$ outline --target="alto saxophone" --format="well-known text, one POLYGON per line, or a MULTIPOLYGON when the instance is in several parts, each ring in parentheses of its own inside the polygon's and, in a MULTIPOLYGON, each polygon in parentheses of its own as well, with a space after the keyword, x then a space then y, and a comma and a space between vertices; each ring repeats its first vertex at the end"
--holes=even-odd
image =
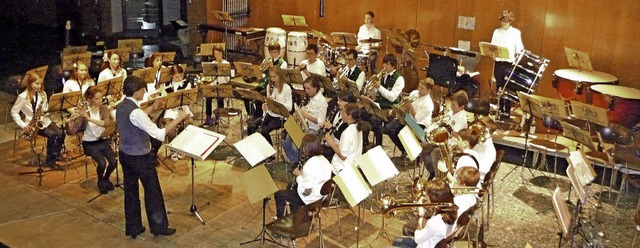
MULTIPOLYGON (((48 100, 45 98, 40 100, 40 102, 35 110, 32 118, 28 124, 25 128, 25 132, 19 137, 32 142, 35 137, 36 137, 38 131, 44 127, 44 124, 42 120, 43 113, 43 109, 44 103, 48 100)), ((40 95, 40 92, 36 93, 40 95)))

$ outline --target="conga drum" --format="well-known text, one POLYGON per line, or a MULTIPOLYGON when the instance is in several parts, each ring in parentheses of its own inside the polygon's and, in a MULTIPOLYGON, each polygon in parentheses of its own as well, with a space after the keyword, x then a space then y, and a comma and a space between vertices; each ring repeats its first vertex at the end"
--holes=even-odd
POLYGON ((640 90, 638 89, 623 86, 603 84, 593 85, 590 87, 592 92, 593 105, 600 107, 607 108, 608 110, 607 114, 610 122, 616 123, 631 128, 640 121, 640 90))
POLYGON ((582 71, 578 69, 559 69, 554 72, 554 76, 552 82, 552 86, 556 88, 561 99, 567 101, 574 100, 587 103, 591 103, 590 94, 590 86, 600 84, 617 84, 618 78, 615 76, 602 72, 595 71, 591 72, 587 71, 582 71))
POLYGON ((308 44, 307 39, 307 33, 293 31, 288 33, 287 38, 287 52, 286 56, 288 65, 296 66, 300 64, 306 57, 305 51, 308 44))
POLYGON ((286 41, 286 32, 284 29, 276 27, 269 27, 271 28, 267 28, 266 33, 264 47, 264 52, 265 58, 269 57, 268 44, 274 41, 279 43, 281 48, 280 51, 280 57, 284 58, 286 49, 287 42, 286 41))

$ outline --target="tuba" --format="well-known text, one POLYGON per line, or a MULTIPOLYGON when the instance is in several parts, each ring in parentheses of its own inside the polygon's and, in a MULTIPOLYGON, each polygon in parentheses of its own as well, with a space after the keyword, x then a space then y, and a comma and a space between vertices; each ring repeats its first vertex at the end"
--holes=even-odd
POLYGON ((453 167, 451 153, 449 146, 449 141, 453 136, 453 131, 452 127, 448 124, 450 120, 450 116, 444 115, 434 119, 432 123, 425 129, 425 135, 428 141, 432 144, 440 147, 440 148, 443 153, 443 157, 446 167, 446 171, 443 169, 436 170, 442 173, 439 173, 438 178, 445 179, 449 173, 453 171, 453 167))

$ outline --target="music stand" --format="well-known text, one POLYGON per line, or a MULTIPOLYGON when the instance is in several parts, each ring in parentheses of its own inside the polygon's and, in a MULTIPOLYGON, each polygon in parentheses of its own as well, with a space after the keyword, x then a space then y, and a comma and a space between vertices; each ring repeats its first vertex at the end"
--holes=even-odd
POLYGON ((288 15, 282 14, 281 17, 282 17, 283 25, 286 26, 293 26, 304 27, 308 27, 304 16, 290 15, 288 15))
POLYGON ((588 53, 570 48, 564 46, 564 50, 569 66, 579 69, 580 71, 585 70, 590 72, 594 71, 593 70, 588 53))
MULTIPOLYGON (((228 12, 222 11, 213 11, 214 17, 222 23, 225 29, 224 36, 225 43, 229 42, 228 41, 228 27, 227 23, 230 22, 234 21, 234 20, 230 15, 228 12)), ((228 53, 226 48, 225 51, 225 57, 228 57, 228 53)))
POLYGON ((275 114, 278 115, 282 116, 284 118, 288 118, 290 115, 289 110, 282 104, 270 98, 266 98, 267 107, 268 111, 270 111, 275 114))
POLYGON ((62 69, 65 70, 72 70, 77 66, 77 62, 79 61, 84 63, 85 65, 89 66, 91 61, 91 52, 85 52, 87 53, 76 54, 66 55, 62 57, 62 69))
POLYGON ((113 49, 108 49, 104 50, 104 54, 106 54, 109 52, 113 52, 119 55, 122 62, 124 63, 130 61, 131 53, 131 49, 129 48, 117 48, 113 49))
POLYGON ((332 32, 330 34, 334 41, 336 45, 351 46, 357 46, 358 43, 356 35, 352 33, 338 32, 332 32))
MULTIPOLYGON (((195 158, 197 158, 201 161, 204 161, 210 154, 225 138, 225 136, 193 125, 189 125, 177 136, 172 141, 168 146, 172 150, 180 152, 190 157, 191 157, 191 179, 192 183, 191 188, 191 204, 189 211, 204 225, 205 223, 199 214, 195 202, 195 158)), ((204 205, 210 205, 209 201, 204 205)))
POLYGON ((62 57, 66 55, 78 54, 85 53, 88 51, 88 46, 84 45, 86 46, 71 46, 63 48, 63 50, 61 54, 61 58, 62 57))
MULTIPOLYGON (((398 136, 406 152, 407 152, 407 156, 411 161, 415 161, 413 173, 412 177, 415 178, 416 176, 416 170, 418 165, 418 161, 416 160, 422 151, 423 149, 421 144, 416 137, 416 135, 412 129, 409 125, 405 125, 399 132, 398 136)), ((421 170, 420 175, 423 174, 421 170)))
POLYGON ((371 114, 385 121, 389 120, 388 119, 387 116, 386 111, 381 109, 378 104, 369 98, 361 95, 357 97, 361 100, 357 103, 361 106, 370 114, 371 114))
POLYGON ((143 40, 141 39, 121 39, 123 40, 118 40, 117 45, 118 48, 124 48, 128 49, 132 53, 141 53, 143 52, 142 47, 143 40))
POLYGON ((254 65, 249 63, 243 62, 234 62, 235 67, 237 70, 239 75, 244 76, 242 77, 261 79, 263 78, 262 73, 262 72, 259 65, 254 65))
POLYGON ((562 130, 565 137, 575 141, 588 147, 592 150, 596 150, 596 148, 591 137, 590 132, 568 123, 565 121, 560 121, 561 127, 562 125, 562 130))
MULTIPOLYGON (((609 125, 607 116, 606 109, 599 107, 576 101, 570 101, 570 105, 572 110, 572 114, 576 117, 580 119, 586 120, 590 124, 592 122, 603 126, 607 126, 609 125)), ((589 125, 589 132, 591 127, 591 125, 589 125)))
POLYGON ((219 64, 215 62, 202 62, 201 64, 203 72, 203 76, 219 77, 222 76, 230 77, 231 75, 231 68, 230 64, 219 64))
POLYGON ((325 93, 335 92, 336 89, 334 87, 332 81, 328 77, 318 74, 314 73, 310 73, 311 76, 309 77, 316 77, 320 80, 322 88, 323 88, 325 93))
POLYGON ((306 121, 302 120, 301 121, 300 114, 299 116, 297 109, 296 112, 293 116, 295 117, 293 118, 287 118, 287 119, 284 124, 284 127, 291 139, 294 143, 296 147, 300 148, 302 143, 303 138, 305 134, 308 129, 306 121))
POLYGON ((301 73, 299 69, 282 69, 284 77, 284 78, 280 80, 284 80, 284 83, 286 83, 292 86, 292 85, 296 84, 298 85, 302 85, 304 80, 303 81, 301 73))
MULTIPOLYGON (((162 52, 158 53, 160 54, 162 58, 162 62, 165 63, 170 62, 174 62, 175 57, 176 53, 177 52, 162 52)), ((184 68, 185 68, 185 66, 181 66, 184 68)))
POLYGON ((155 83, 158 70, 158 68, 154 67, 146 67, 148 68, 138 69, 133 71, 131 75, 141 78, 144 82, 148 84, 155 83))
POLYGON ((356 247, 359 247, 359 230, 361 217, 360 214, 361 212, 365 213, 361 209, 360 203, 370 195, 372 194, 372 190, 364 179, 362 175, 358 170, 355 164, 350 165, 346 165, 333 179, 333 180, 341 191, 345 199, 351 208, 358 206, 357 225, 355 226, 356 234, 356 247))
POLYGON ((571 237, 571 243, 570 247, 573 247, 575 236, 576 233, 581 235, 585 242, 590 243, 588 239, 582 231, 581 214, 583 206, 587 203, 588 195, 588 189, 582 183, 579 179, 578 171, 573 164, 569 164, 566 171, 567 175, 568 175, 571 186, 576 189, 578 199, 576 201, 576 206, 571 226, 571 230, 569 234, 571 237))
POLYGON ((537 95, 529 95, 532 97, 537 99, 540 104, 541 109, 543 117, 546 116, 552 116, 560 118, 564 118, 568 117, 567 109, 566 109, 564 101, 557 99, 545 97, 537 95))
POLYGON ((124 78, 124 76, 120 76, 118 77, 98 82, 96 86, 98 89, 105 97, 111 95, 118 95, 122 93, 124 78))
POLYGON ((161 67, 160 70, 160 78, 158 81, 159 84, 163 84, 171 81, 171 77, 170 72, 172 67, 161 67))
POLYGON ((562 200, 561 191, 557 186, 553 193, 552 200, 557 219, 558 224, 560 231, 558 234, 559 238, 559 242, 558 247, 561 247, 563 243, 563 238, 570 235, 572 224, 571 218, 571 214, 565 201, 562 200))
POLYGON ((41 79, 44 79, 46 75, 46 73, 48 69, 48 65, 44 65, 46 66, 43 66, 35 68, 29 70, 24 74, 26 75, 33 72, 34 73, 38 75, 41 79))
MULTIPOLYGON (((486 42, 480 42, 479 44, 481 56, 485 56, 492 57, 494 61, 491 72, 492 77, 495 77, 494 73, 495 69, 495 58, 506 59, 504 60, 510 59, 510 55, 508 49, 504 47, 496 45, 486 42)), ((493 85, 490 85, 491 94, 493 95, 493 88, 497 87, 492 82, 494 81, 492 80, 489 82, 493 85)), ((498 99, 502 97, 503 92, 499 92, 498 99)), ((496 88, 496 93, 498 93, 497 90, 496 88)))
MULTIPOLYGON (((526 122, 528 125, 532 125, 533 117, 543 118, 542 115, 542 111, 540 103, 538 99, 530 95, 523 92, 517 91, 518 98, 521 108, 524 113, 528 115, 526 122)), ((520 172, 521 176, 524 180, 523 172, 525 167, 531 173, 532 177, 536 177, 530 167, 527 167, 526 164, 528 159, 529 145, 529 130, 524 130, 525 139, 523 161, 521 173, 520 172)), ((502 178, 502 180, 506 179, 510 174, 519 167, 516 166, 502 178)), ((522 118, 526 118, 524 114, 522 118)))
POLYGON ((73 92, 61 93, 56 93, 49 97, 48 102, 48 108, 47 112, 52 112, 63 111, 68 109, 77 107, 78 104, 82 97, 82 91, 71 91, 73 92))
POLYGON ((360 91, 356 83, 350 80, 346 79, 339 78, 337 81, 338 89, 341 91, 346 92, 350 92, 354 94, 355 95, 359 95, 360 93, 360 91))

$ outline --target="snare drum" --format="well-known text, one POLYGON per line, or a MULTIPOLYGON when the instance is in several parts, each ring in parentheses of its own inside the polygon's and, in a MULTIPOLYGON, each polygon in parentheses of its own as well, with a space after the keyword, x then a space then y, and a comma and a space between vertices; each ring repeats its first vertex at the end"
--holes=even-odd
POLYGON ((623 86, 603 84, 593 85, 590 87, 593 101, 593 105, 600 107, 606 108, 609 110, 607 114, 610 122, 619 124, 630 128, 634 125, 640 122, 640 90, 638 89, 623 86))
POLYGON ((595 71, 591 72, 586 71, 582 71, 578 69, 559 69, 554 72, 554 76, 552 82, 552 86, 556 88, 561 99, 567 101, 574 100, 588 103, 592 102, 590 98, 591 92, 590 86, 598 84, 617 84, 618 78, 612 75, 602 72, 595 71))
POLYGON ((265 58, 269 57, 268 44, 272 42, 273 41, 275 41, 279 43, 281 48, 280 51, 280 57, 283 57, 285 54, 287 42, 286 41, 286 32, 284 29, 275 27, 269 27, 271 28, 267 28, 266 33, 264 47, 264 52, 265 58))
POLYGON ((288 33, 287 38, 287 63, 290 65, 295 66, 299 65, 302 61, 306 59, 306 55, 305 51, 308 43, 307 40, 307 33, 293 31, 288 33))

